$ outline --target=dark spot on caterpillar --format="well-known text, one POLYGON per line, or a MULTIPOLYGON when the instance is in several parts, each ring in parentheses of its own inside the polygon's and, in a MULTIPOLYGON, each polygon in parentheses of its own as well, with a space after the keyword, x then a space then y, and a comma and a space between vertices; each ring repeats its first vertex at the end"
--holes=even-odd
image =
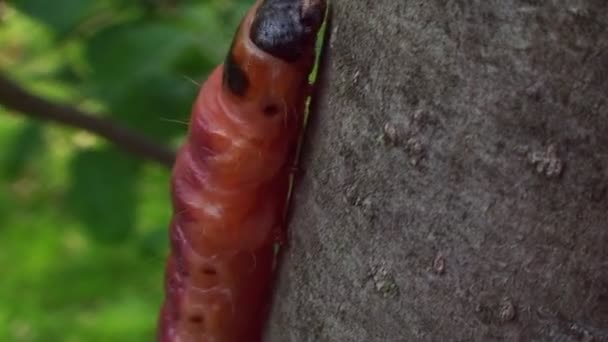
POLYGON ((249 86, 249 81, 246 74, 239 64, 236 61, 231 51, 227 57, 224 66, 223 82, 232 93, 236 95, 241 97, 245 95, 249 86))
POLYGON ((212 275, 217 275, 217 270, 211 267, 204 267, 201 269, 201 273, 211 276, 212 275))
POLYGON ((194 315, 190 317, 190 322, 194 324, 202 324, 204 321, 204 317, 201 315, 194 315))
POLYGON ((264 115, 269 117, 274 116, 279 113, 279 109, 276 105, 272 105, 272 104, 270 105, 266 105, 263 109, 263 111, 264 115))

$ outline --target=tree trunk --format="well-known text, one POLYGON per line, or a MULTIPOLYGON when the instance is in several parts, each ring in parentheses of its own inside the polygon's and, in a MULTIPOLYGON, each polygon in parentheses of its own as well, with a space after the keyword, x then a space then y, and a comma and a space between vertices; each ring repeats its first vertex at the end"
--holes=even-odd
POLYGON ((333 24, 319 109, 312 116, 302 162, 304 174, 297 185, 289 242, 281 267, 267 338, 269 342, 470 341, 608 341, 608 2, 604 0, 490 0, 400 0, 335 0, 333 4, 333 24))

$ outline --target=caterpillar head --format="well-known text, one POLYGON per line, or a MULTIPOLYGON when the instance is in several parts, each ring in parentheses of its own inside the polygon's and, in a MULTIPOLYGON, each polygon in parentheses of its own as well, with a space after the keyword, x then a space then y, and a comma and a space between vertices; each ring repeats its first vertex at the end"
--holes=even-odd
POLYGON ((316 34, 322 23, 325 11, 326 4, 324 0, 264 0, 257 9, 250 32, 250 39, 262 50, 276 57, 292 63, 302 56, 314 41, 316 34))
POLYGON ((265 139, 271 139, 290 127, 296 128, 301 122, 305 99, 309 92, 308 77, 314 64, 315 50, 317 35, 323 23, 326 11, 326 0, 258 0, 241 23, 224 64, 223 83, 226 95, 230 100, 225 103, 234 104, 235 112, 251 114, 241 116, 241 120, 248 120, 248 127, 252 127, 251 131, 264 132, 265 139))

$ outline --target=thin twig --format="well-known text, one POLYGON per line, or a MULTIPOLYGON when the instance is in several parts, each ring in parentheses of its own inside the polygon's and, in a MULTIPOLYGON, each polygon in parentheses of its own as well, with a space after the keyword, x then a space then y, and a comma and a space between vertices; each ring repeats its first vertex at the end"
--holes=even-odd
POLYGON ((158 162, 168 167, 172 166, 175 157, 174 152, 166 147, 155 142, 108 119, 93 115, 63 104, 55 103, 32 94, 4 76, 0 74, 0 105, 26 116, 37 119, 50 121, 85 130, 105 138, 119 147, 138 157, 158 162))

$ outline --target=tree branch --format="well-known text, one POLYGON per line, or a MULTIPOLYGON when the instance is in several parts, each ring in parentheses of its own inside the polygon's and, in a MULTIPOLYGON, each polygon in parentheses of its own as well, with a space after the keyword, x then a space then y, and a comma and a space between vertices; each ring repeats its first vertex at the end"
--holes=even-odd
POLYGON ((8 108, 30 117, 43 120, 52 121, 88 131, 104 138, 132 154, 138 157, 158 162, 168 167, 172 166, 174 159, 174 152, 164 146, 158 144, 149 139, 110 120, 98 117, 68 106, 52 102, 32 94, 4 76, 0 74, 0 104, 8 108))

